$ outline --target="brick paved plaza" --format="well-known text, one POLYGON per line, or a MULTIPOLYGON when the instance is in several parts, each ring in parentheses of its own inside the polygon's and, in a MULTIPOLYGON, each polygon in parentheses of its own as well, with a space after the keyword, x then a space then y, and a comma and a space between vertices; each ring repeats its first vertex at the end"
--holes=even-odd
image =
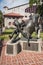
POLYGON ((2 53, 0 57, 0 65, 43 65, 43 52, 38 52, 26 51, 22 51, 18 54, 16 56, 12 55, 14 56, 5 55, 5 51, 6 47, 5 45, 2 49, 2 53))

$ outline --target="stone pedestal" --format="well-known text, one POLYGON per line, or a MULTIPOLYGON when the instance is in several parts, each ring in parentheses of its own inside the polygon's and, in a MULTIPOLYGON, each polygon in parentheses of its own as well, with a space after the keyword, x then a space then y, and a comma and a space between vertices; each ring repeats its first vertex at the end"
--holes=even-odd
POLYGON ((42 43, 42 39, 38 39, 38 51, 42 52, 41 51, 42 43))
POLYGON ((11 43, 11 41, 8 41, 7 43, 6 50, 5 54, 7 55, 11 55, 9 56, 14 55, 15 55, 19 53, 20 51, 21 53, 22 47, 21 49, 21 45, 19 41, 16 43, 11 43))
POLYGON ((19 41, 15 43, 11 43, 11 41, 7 42, 6 55, 15 55, 21 52, 22 51, 26 50, 29 51, 36 51, 41 52, 42 40, 43 39, 37 39, 37 42, 35 39, 34 41, 32 40, 31 39, 28 44, 28 41, 24 40, 19 40, 19 41), (30 43, 30 47, 29 45, 30 43))
POLYGON ((42 40, 43 39, 37 39, 37 41, 29 41, 29 43, 27 41, 21 41, 22 50, 26 50, 35 51, 41 52, 42 40), (30 44, 30 46, 28 45, 29 44, 30 44))

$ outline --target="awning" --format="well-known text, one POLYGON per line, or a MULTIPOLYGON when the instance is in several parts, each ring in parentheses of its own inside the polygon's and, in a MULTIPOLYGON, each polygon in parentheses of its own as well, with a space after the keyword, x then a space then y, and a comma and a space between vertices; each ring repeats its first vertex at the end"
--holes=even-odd
POLYGON ((10 16, 15 17, 22 17, 24 16, 18 13, 6 13, 8 14, 4 14, 4 16, 7 16, 12 17, 10 16))

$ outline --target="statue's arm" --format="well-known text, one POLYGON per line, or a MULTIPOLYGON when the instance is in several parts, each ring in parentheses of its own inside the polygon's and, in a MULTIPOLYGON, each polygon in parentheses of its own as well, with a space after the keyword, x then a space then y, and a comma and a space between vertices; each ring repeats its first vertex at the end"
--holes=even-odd
POLYGON ((9 35, 10 40, 14 35, 15 33, 18 37, 18 30, 17 29, 13 31, 11 35, 9 35))

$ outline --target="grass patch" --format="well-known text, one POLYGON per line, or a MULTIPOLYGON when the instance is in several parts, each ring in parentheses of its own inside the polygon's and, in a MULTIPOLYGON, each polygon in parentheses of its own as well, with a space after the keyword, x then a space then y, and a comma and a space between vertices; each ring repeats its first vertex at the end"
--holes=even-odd
POLYGON ((32 35, 32 37, 36 38, 37 36, 36 32, 33 32, 32 35))
POLYGON ((2 33, 5 34, 10 34, 15 30, 13 29, 9 28, 11 29, 7 29, 2 33))
MULTIPOLYGON (((9 35, 11 35, 11 33, 15 30, 12 28, 8 29, 6 29, 3 33, 3 35, 0 35, 0 39, 10 40, 9 39, 9 35)), ((32 37, 34 38, 38 37, 37 36, 36 32, 33 32, 32 37)), ((40 38, 42 38, 43 40, 43 32, 40 33, 40 38)), ((15 34, 14 35, 15 37, 15 34)))
POLYGON ((40 38, 42 38, 43 40, 43 32, 40 33, 40 38))
POLYGON ((9 40, 9 35, 1 35, 0 38, 1 39, 9 40))
POLYGON ((4 31, 2 35, 0 35, 0 39, 10 40, 9 39, 9 35, 15 30, 12 28, 8 28, 10 29, 7 29, 4 31))
MULTIPOLYGON (((33 32, 32 37, 36 38, 37 36, 36 32, 33 32)), ((40 33, 40 38, 42 38, 43 40, 43 32, 40 33)))
POLYGON ((3 32, 11 32, 15 29, 7 29, 3 32))

